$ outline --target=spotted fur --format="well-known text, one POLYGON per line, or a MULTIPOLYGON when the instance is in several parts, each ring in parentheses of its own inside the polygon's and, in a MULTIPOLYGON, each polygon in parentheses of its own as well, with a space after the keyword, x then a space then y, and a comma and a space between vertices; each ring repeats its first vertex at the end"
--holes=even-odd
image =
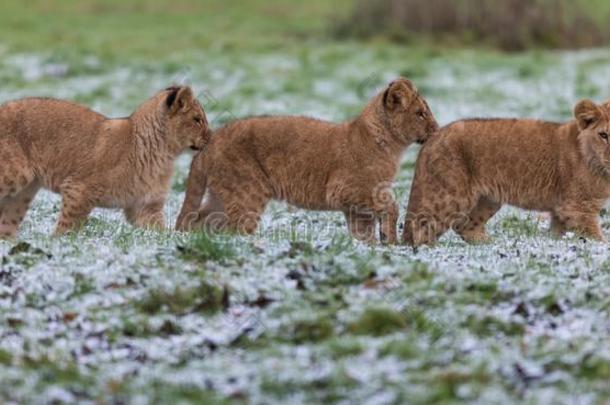
POLYGON ((416 246, 435 243, 440 235, 450 229, 455 230, 465 241, 473 243, 486 242, 489 238, 484 226, 504 204, 551 213, 553 232, 559 236, 569 231, 597 240, 604 240, 598 218, 601 208, 610 195, 610 144, 607 136, 610 131, 610 105, 597 105, 590 101, 582 101, 574 108, 575 120, 564 124, 560 124, 531 120, 470 120, 456 122, 442 129, 439 135, 424 146, 417 160, 415 176, 409 202, 403 237, 404 242, 416 246))

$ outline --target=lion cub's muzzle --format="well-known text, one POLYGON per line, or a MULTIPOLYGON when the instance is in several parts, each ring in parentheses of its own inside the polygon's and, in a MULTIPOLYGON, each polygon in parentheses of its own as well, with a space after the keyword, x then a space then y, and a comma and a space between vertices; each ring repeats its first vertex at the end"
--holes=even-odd
POLYGON ((202 150, 206 147, 210 140, 212 132, 207 126, 203 133, 190 147, 190 149, 194 151, 198 151, 202 150))
POLYGON ((439 133, 440 131, 440 127, 436 121, 435 121, 431 123, 430 123, 426 131, 425 135, 418 137, 416 141, 419 145, 423 144, 432 137, 439 133))

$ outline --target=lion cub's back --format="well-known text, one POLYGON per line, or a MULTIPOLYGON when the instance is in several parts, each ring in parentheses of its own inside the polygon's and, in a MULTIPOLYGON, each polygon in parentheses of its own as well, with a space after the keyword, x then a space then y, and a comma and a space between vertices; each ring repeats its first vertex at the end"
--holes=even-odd
POLYGON ((204 171, 208 173, 211 185, 223 182, 238 184, 248 178, 250 183, 254 177, 268 187, 274 198, 287 201, 298 206, 315 209, 319 209, 326 196, 326 186, 330 172, 341 163, 337 157, 340 144, 344 139, 338 125, 303 117, 267 117, 241 120, 228 125, 215 132, 208 148, 208 156, 204 157, 205 163, 204 171))
POLYGON ((546 144, 555 137, 561 124, 530 119, 469 119, 455 122, 441 129, 441 135, 460 138, 461 142, 470 143, 470 148, 505 151, 509 154, 515 151, 511 148, 528 149, 533 149, 546 144))
POLYGON ((329 142, 333 142, 329 133, 336 125, 306 117, 268 117, 263 116, 243 119, 228 124, 216 131, 213 136, 208 149, 211 157, 228 157, 232 155, 255 154, 262 158, 276 155, 292 157, 310 155, 316 155, 320 152, 328 151, 329 142))
POLYGON ((541 194, 553 193, 554 181, 562 141, 559 136, 560 124, 531 120, 493 119, 495 120, 468 120, 455 122, 442 129, 439 135, 426 143, 422 149, 418 170, 425 177, 438 179, 442 177, 444 182, 455 183, 456 189, 468 189, 475 188, 497 201, 530 207, 539 205, 537 200, 547 198, 541 194))
POLYGON ((554 154, 559 146, 560 141, 558 131, 560 124, 546 122, 534 120, 500 119, 474 119, 455 122, 441 129, 439 135, 426 143, 422 149, 422 154, 441 154, 460 158, 468 162, 473 168, 479 165, 487 165, 496 166, 505 164, 512 167, 515 161, 522 161, 535 160, 543 156, 550 156, 554 154))
POLYGON ((0 106, 0 137, 15 137, 22 140, 26 138, 32 142, 40 138, 49 141, 59 138, 63 138, 78 134, 80 138, 94 135, 93 130, 104 121, 105 117, 83 106, 68 101, 46 98, 27 98, 8 102, 0 106))

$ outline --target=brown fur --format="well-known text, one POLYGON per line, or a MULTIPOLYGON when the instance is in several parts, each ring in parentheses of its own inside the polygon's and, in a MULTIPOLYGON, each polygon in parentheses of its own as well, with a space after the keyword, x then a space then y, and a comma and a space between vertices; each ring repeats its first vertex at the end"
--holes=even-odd
POLYGON ((0 238, 11 238, 15 236, 31 201, 41 186, 62 195, 62 208, 56 231, 58 235, 76 229, 83 224, 94 207, 123 208, 128 221, 137 226, 165 227, 162 210, 168 190, 174 159, 187 147, 203 148, 208 138, 207 121, 203 110, 188 87, 172 87, 158 94, 139 107, 128 119, 110 119, 79 105, 60 100, 31 98, 6 103, 0 107, 0 238))
POLYGON ((375 240, 376 221, 380 221, 382 240, 395 244, 398 209, 391 192, 391 184, 396 174, 401 154, 414 141, 424 142, 439 128, 428 107, 411 82, 404 78, 393 82, 370 102, 359 117, 347 123, 335 124, 302 117, 274 117, 245 119, 228 125, 214 134, 207 153, 202 153, 194 159, 189 177, 187 195, 177 225, 178 229, 205 228, 215 230, 228 230, 251 234, 256 231, 260 217, 270 199, 286 201, 301 208, 316 210, 338 210, 345 214, 350 232, 357 238, 371 242, 375 240), (207 188, 205 205, 195 213, 207 188))
POLYGON ((440 134, 425 145, 418 157, 403 236, 404 241, 412 245, 432 244, 447 230, 452 228, 467 242, 475 243, 489 240, 484 225, 505 203, 526 209, 551 212, 552 230, 558 236, 570 231, 598 240, 604 240, 598 221, 598 215, 604 203, 610 196, 610 146, 608 140, 603 138, 610 130, 610 105, 596 105, 590 101, 583 101, 575 107, 575 120, 564 125, 531 120, 474 120, 457 122, 442 129, 440 134))

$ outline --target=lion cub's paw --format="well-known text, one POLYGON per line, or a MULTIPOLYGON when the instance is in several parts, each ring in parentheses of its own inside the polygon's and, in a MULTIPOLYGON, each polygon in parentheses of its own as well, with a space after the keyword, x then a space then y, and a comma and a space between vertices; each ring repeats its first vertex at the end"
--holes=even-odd
POLYGON ((493 238, 486 232, 474 232, 472 233, 463 233, 460 235, 464 241, 469 244, 476 245, 482 245, 489 244, 493 242, 493 238))

